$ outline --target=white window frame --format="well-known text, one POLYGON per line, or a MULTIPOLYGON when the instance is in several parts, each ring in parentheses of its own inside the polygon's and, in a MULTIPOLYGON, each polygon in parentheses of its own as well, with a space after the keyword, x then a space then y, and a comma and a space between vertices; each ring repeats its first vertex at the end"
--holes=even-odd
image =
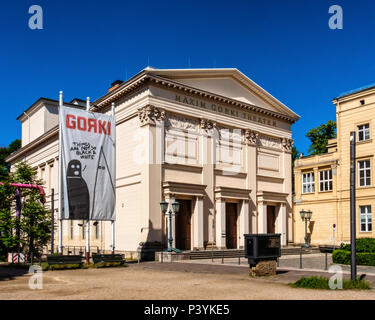
POLYGON ((365 206, 360 206, 360 232, 372 232, 372 212, 370 204, 365 206), (362 218, 364 219, 365 223, 365 227, 363 230, 362 225, 362 218))
POLYGON ((315 192, 315 181, 314 172, 310 172, 306 173, 303 173, 302 176, 302 194, 316 193, 315 192), (308 181, 304 181, 305 179, 304 180, 305 175, 306 177, 308 181), (305 193, 305 188, 306 186, 306 190, 310 189, 310 191, 306 191, 305 193))
POLYGON ((333 188, 332 169, 326 169, 328 170, 323 170, 319 171, 319 192, 323 192, 332 191, 333 189, 333 188), (322 176, 323 174, 323 178, 322 180, 322 176), (322 187, 323 185, 323 189, 322 187), (327 185, 327 189, 326 187, 327 185))
POLYGON ((370 127, 369 123, 365 123, 367 124, 358 125, 357 127, 358 135, 358 141, 365 141, 370 140, 370 127), (360 136, 361 132, 363 136, 361 140, 360 137, 360 136))
POLYGON ((371 186, 371 163, 369 159, 365 160, 358 161, 358 186, 361 187, 366 187, 371 186), (364 173, 364 178, 363 177, 362 179, 364 179, 364 184, 362 186, 361 183, 361 174, 362 170, 364 173), (363 163, 365 163, 364 168, 360 168, 360 164, 363 163), (369 184, 366 183, 368 177, 370 179, 369 184), (366 165, 367 161, 369 163, 368 168, 366 165), (367 173, 368 170, 368 175, 367 173))

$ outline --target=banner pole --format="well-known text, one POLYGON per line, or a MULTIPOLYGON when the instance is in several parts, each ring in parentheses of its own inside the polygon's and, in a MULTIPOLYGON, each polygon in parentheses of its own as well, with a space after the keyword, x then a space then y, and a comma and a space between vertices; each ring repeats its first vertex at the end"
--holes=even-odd
MULTIPOLYGON (((86 264, 89 264, 90 260, 90 216, 86 222, 86 259, 86 264)), ((86 106, 86 111, 89 112, 90 110, 90 97, 87 97, 86 106)))
MULTIPOLYGON (((62 219, 62 194, 63 190, 62 185, 62 168, 63 164, 62 155, 62 138, 61 123, 59 123, 59 158, 58 179, 59 190, 58 201, 58 218, 59 240, 59 246, 58 251, 59 255, 62 255, 63 244, 62 219)), ((60 113, 62 106, 63 108, 63 91, 59 91, 59 111, 60 113)))
MULTIPOLYGON (((112 220, 111 223, 111 229, 112 247, 112 254, 115 254, 115 220, 112 220)), ((116 192, 116 154, 115 154, 113 158, 115 162, 114 167, 114 176, 115 194, 116 192)), ((114 122, 115 120, 115 104, 116 103, 112 102, 112 115, 114 118, 114 122)), ((116 202, 115 204, 115 211, 116 209, 116 202)), ((115 123, 115 129, 116 127, 116 121, 115 123)), ((116 148, 115 151, 116 152, 116 148)), ((115 198, 116 200, 116 197, 115 198)))

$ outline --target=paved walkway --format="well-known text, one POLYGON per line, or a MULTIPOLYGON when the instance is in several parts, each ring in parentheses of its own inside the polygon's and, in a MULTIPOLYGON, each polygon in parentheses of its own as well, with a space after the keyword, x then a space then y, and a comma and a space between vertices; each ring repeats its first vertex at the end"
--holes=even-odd
MULTIPOLYGON (((125 299, 160 300, 202 299, 225 300, 237 299, 248 300, 256 299, 261 300, 315 300, 326 300, 330 299, 339 300, 351 299, 358 300, 368 299, 375 300, 375 290, 317 290, 292 288, 286 285, 306 275, 319 274, 305 271, 279 271, 278 275, 271 277, 249 278, 247 265, 239 266, 233 265, 186 263, 165 263, 151 262, 149 263, 132 264, 127 268, 111 268, 51 271, 43 272, 43 290, 29 290, 28 283, 30 277, 19 270, 19 274, 15 274, 14 270, 9 274, 6 268, 0 268, 0 274, 4 274, 0 279, 0 299, 125 299)), ((369 277, 369 281, 375 284, 375 277, 369 277)))
MULTIPOLYGON (((325 254, 318 253, 316 254, 306 254, 302 256, 302 270, 306 271, 325 272, 329 272, 325 269, 326 267, 326 258, 325 254)), ((238 259, 239 258, 225 258, 224 260, 220 259, 214 259, 212 263, 212 259, 190 260, 183 260, 178 262, 181 263, 209 264, 221 264, 235 266, 243 266, 248 267, 248 260, 244 258, 240 258, 240 265, 238 259)), ((287 255, 281 257, 279 261, 278 270, 301 270, 300 265, 300 255, 287 255)), ((364 274, 369 275, 375 275, 375 267, 369 266, 357 266, 357 271, 358 275, 364 274)), ((342 269, 344 274, 350 274, 350 265, 339 265, 342 269)), ((329 269, 332 265, 337 265, 332 262, 331 254, 327 254, 327 268, 329 269)))

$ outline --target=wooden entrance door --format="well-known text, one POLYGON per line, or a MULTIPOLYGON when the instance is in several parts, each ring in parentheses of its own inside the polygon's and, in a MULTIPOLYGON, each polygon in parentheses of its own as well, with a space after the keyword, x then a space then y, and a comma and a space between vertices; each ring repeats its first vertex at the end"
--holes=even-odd
POLYGON ((237 204, 235 203, 226 203, 226 248, 229 249, 236 249, 237 247, 237 204))
POLYGON ((267 233, 275 233, 275 229, 276 213, 275 206, 268 206, 267 204, 267 233))
POLYGON ((191 250, 191 200, 177 200, 180 204, 180 210, 176 217, 176 226, 175 235, 176 239, 175 241, 177 249, 184 250, 191 250))

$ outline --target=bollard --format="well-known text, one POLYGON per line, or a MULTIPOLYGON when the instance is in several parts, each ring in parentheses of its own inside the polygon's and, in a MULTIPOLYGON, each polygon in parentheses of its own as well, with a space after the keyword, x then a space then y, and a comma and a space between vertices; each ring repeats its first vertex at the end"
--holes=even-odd
POLYGON ((325 270, 328 270, 328 256, 326 255, 328 255, 326 251, 325 256, 325 270))
POLYGON ((302 269, 302 248, 301 246, 300 253, 300 269, 302 269))
POLYGON ((224 264, 224 255, 222 255, 222 262, 220 263, 224 264))
POLYGON ((279 267, 279 256, 277 259, 277 267, 279 267))
POLYGON ((238 265, 242 264, 241 263, 240 260, 241 254, 240 256, 240 252, 239 250, 238 259, 238 265))

